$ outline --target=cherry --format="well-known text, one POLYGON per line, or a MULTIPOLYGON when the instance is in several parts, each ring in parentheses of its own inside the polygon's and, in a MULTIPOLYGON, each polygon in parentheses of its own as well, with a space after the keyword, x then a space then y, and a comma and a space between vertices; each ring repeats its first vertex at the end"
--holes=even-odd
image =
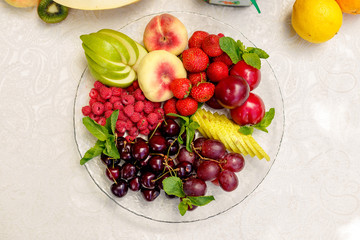
POLYGON ((125 180, 119 179, 117 182, 112 184, 111 187, 111 191, 114 195, 118 197, 122 197, 126 195, 128 191, 128 186, 125 180))
POLYGON ((144 139, 143 141, 140 137, 141 140, 137 140, 132 144, 131 149, 131 153, 132 157, 136 160, 143 160, 147 158, 149 154, 149 147, 147 143, 146 143, 144 139))
POLYGON ((158 173, 164 170, 164 158, 163 156, 159 156, 155 155, 156 156, 152 156, 149 160, 148 165, 152 172, 158 173))
POLYGON ((156 199, 160 194, 160 189, 156 188, 152 189, 148 189, 145 188, 141 189, 141 192, 143 196, 146 201, 152 201, 156 199))
POLYGON ((193 168, 192 164, 186 161, 182 162, 180 162, 176 167, 177 171, 177 175, 179 178, 183 178, 189 176, 191 173, 193 169, 193 168))
POLYGON ((167 137, 171 137, 178 136, 178 135, 180 131, 180 127, 177 122, 173 119, 169 118, 166 118, 162 123, 160 126, 160 130, 163 136, 167 137))
POLYGON ((142 174, 140 178, 140 182, 143 187, 148 189, 152 189, 155 188, 156 182, 155 183, 156 175, 154 173, 150 172, 146 172, 142 174))
POLYGON ((169 157, 170 156, 177 154, 179 150, 179 145, 178 141, 176 141, 172 138, 168 138, 166 139, 167 147, 166 153, 169 153, 169 157))
POLYGON ((140 181, 140 177, 136 176, 138 177, 135 177, 129 180, 129 182, 128 182, 130 190, 135 191, 139 191, 141 187, 140 181))
POLYGON ((130 163, 126 163, 123 165, 122 166, 120 174, 121 178, 127 180, 135 177, 137 173, 137 169, 136 168, 133 164, 130 163))
POLYGON ((108 156, 102 153, 100 157, 100 158, 104 164, 108 166, 109 167, 114 167, 114 166, 119 164, 120 163, 120 159, 115 159, 108 156))
POLYGON ((156 135, 151 138, 148 143, 150 151, 154 153, 165 153, 165 152, 167 148, 166 139, 162 136, 156 135))
POLYGON ((120 176, 121 168, 119 166, 115 166, 113 167, 107 167, 106 171, 106 175, 110 180, 115 182, 120 176))

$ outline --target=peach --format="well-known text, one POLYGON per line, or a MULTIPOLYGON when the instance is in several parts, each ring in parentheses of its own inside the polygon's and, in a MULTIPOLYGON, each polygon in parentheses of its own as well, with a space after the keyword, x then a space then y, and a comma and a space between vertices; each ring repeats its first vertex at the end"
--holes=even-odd
POLYGON ((145 47, 148 51, 161 50, 165 50, 175 55, 179 55, 186 48, 188 41, 188 35, 187 30, 183 23, 179 19, 174 16, 170 14, 161 14, 153 17, 147 25, 144 32, 143 40, 145 47))
POLYGON ((11 5, 15 7, 22 8, 33 7, 38 5, 40 0, 6 0, 4 1, 11 5))
POLYGON ((170 89, 170 83, 176 78, 186 78, 187 74, 185 69, 180 59, 175 55, 167 51, 163 50, 154 50, 145 55, 140 62, 137 70, 138 80, 139 85, 147 99, 154 102, 160 102, 165 101, 173 97, 173 93, 170 89))

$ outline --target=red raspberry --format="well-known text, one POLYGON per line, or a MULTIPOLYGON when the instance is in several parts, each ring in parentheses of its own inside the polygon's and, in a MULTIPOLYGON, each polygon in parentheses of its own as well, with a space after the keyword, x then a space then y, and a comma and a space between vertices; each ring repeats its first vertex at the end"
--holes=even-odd
POLYGON ((119 120, 117 120, 116 125, 115 127, 118 132, 121 133, 125 133, 126 129, 125 128, 126 122, 119 120))
POLYGON ((113 109, 116 110, 123 110, 124 108, 123 103, 122 105, 121 101, 116 101, 113 105, 113 109))
POLYGON ((212 62, 209 66, 206 72, 208 79, 213 82, 218 82, 222 80, 224 78, 229 76, 229 71, 228 67, 225 63, 221 62, 212 62))
POLYGON ((148 123, 152 125, 156 124, 158 121, 158 114, 154 113, 150 113, 149 115, 148 113, 147 119, 148 123))
POLYGON ((93 114, 95 113, 90 113, 89 117, 95 121, 98 121, 100 118, 100 116, 93 114))
MULTIPOLYGON (((173 113, 178 114, 177 110, 176 109, 176 99, 174 98, 172 98, 170 99, 165 102, 163 107, 165 115, 167 115, 169 113, 173 113)), ((170 118, 176 119, 177 117, 170 116, 166 116, 170 118)))
POLYGON ((109 118, 113 112, 112 110, 107 110, 106 112, 105 110, 104 116, 105 118, 109 118))
POLYGON ((190 73, 188 74, 188 78, 190 81, 192 85, 192 86, 196 86, 198 83, 202 82, 206 82, 207 78, 206 77, 206 73, 204 72, 199 72, 197 73, 190 73))
POLYGON ((106 119, 103 117, 102 117, 96 122, 99 124, 103 126, 105 126, 106 122, 106 119))
POLYGON ((148 125, 148 129, 151 131, 155 129, 157 126, 157 124, 153 125, 148 125))
POLYGON ((134 106, 134 110, 135 112, 139 112, 139 113, 143 111, 145 104, 144 106, 144 102, 140 101, 136 101, 138 102, 135 102, 134 106))
POLYGON ((128 87, 127 86, 126 91, 129 93, 135 92, 133 91, 135 90, 133 86, 132 85, 128 87))
POLYGON ((125 128, 127 131, 131 131, 130 130, 134 125, 134 124, 129 118, 126 122, 125 128))
POLYGON ((160 102, 153 102, 154 108, 157 109, 155 108, 160 108, 162 103, 160 102))
POLYGON ((100 95, 103 99, 110 99, 110 98, 112 95, 112 90, 109 88, 105 86, 102 86, 99 91, 100 95))
POLYGON ((98 96, 96 100, 99 102, 104 103, 107 101, 99 95, 98 96))
POLYGON ((132 84, 132 85, 134 89, 135 90, 139 88, 139 84, 138 81, 134 81, 132 84))
POLYGON ((145 129, 140 131, 140 134, 142 134, 146 136, 150 134, 150 130, 147 128, 145 129))
POLYGON ((119 111, 118 120, 125 121, 129 120, 128 119, 128 118, 123 111, 119 111))
POLYGON ((138 128, 134 126, 135 127, 133 127, 129 130, 128 134, 133 137, 137 137, 139 134, 139 129, 138 128))
POLYGON ((122 95, 123 91, 123 89, 118 87, 112 87, 110 88, 112 92, 112 96, 114 96, 118 97, 122 95))
POLYGON ((130 120, 134 123, 137 123, 141 118, 141 117, 140 113, 136 112, 135 112, 130 116, 130 120))
POLYGON ((82 112, 84 116, 89 116, 90 115, 92 111, 90 106, 86 106, 82 107, 82 112))
POLYGON ((143 119, 139 119, 141 120, 137 122, 137 127, 140 131, 148 128, 148 122, 146 118, 141 118, 143 119))
POLYGON ((94 88, 92 88, 89 93, 90 98, 96 99, 97 98, 99 94, 98 90, 97 90, 94 88))
POLYGON ((97 99, 92 99, 92 97, 89 101, 89 106, 92 106, 96 101, 97 103, 97 99))
POLYGON ((124 107, 124 110, 123 110, 126 116, 129 117, 134 113, 134 105, 128 105, 124 107))
POLYGON ((164 118, 164 110, 162 108, 158 108, 154 110, 154 114, 155 112, 158 116, 158 119, 161 120, 164 118))
POLYGON ((205 52, 202 49, 198 48, 190 48, 185 50, 182 54, 182 58, 183 64, 186 70, 190 72, 200 72, 205 71, 209 63, 209 58, 205 52))
POLYGON ((136 138, 137 137, 133 136, 127 135, 125 138, 128 143, 134 142, 136 138))
POLYGON ((144 101, 145 99, 145 97, 141 89, 139 88, 135 90, 133 96, 134 96, 136 100, 140 101, 144 101))
POLYGON ((211 60, 213 60, 213 62, 217 62, 219 61, 224 63, 229 67, 233 65, 233 63, 230 57, 224 52, 225 53, 223 53, 219 56, 215 57, 211 60))
POLYGON ((219 36, 214 34, 211 34, 208 36, 203 40, 201 48, 209 57, 215 57, 221 55, 223 52, 221 48, 220 47, 219 41, 220 37, 219 36))
POLYGON ((190 38, 188 42, 188 44, 189 48, 198 47, 196 48, 201 48, 202 41, 205 40, 203 39, 209 35, 210 34, 204 31, 195 31, 190 38))
POLYGON ((95 115, 99 115, 98 116, 103 114, 105 109, 104 106, 104 104, 100 102, 96 102, 92 105, 91 109, 92 107, 92 111, 95 115))
POLYGON ((95 88, 98 90, 100 90, 101 87, 105 85, 99 81, 95 81, 94 85, 94 89, 95 88))
POLYGON ((109 102, 106 102, 104 105, 105 111, 110 110, 114 109, 113 108, 113 104, 109 102))
POLYGON ((122 95, 121 98, 122 103, 125 105, 130 105, 134 104, 135 100, 134 96, 130 95, 122 95))
POLYGON ((144 109, 143 111, 148 114, 154 111, 154 106, 152 102, 148 101, 147 101, 145 102, 144 103, 144 109))
POLYGON ((112 96, 109 100, 109 102, 113 104, 118 101, 121 101, 121 98, 117 96, 112 96))

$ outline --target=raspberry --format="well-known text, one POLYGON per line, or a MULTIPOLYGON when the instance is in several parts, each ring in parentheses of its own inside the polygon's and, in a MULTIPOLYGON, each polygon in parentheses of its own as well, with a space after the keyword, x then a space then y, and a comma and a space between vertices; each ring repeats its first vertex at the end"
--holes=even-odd
POLYGON ((130 116, 130 120, 134 123, 137 123, 141 118, 141 117, 140 113, 136 112, 135 112, 130 116))
POLYGON ((154 102, 153 101, 154 109, 162 107, 161 106, 161 102, 154 102))
POLYGON ((139 88, 135 90, 133 96, 134 96, 136 100, 140 101, 144 101, 145 99, 145 97, 141 89, 139 88))
POLYGON ((90 113, 89 117, 95 121, 96 121, 100 119, 100 116, 95 115, 94 113, 90 113))
POLYGON ((146 136, 150 134, 150 130, 147 128, 145 129, 140 131, 140 134, 142 134, 146 136))
POLYGON ((137 122, 137 127, 140 131, 148 128, 148 122, 146 118, 141 118, 143 119, 139 119, 141 120, 137 122))
POLYGON ((123 111, 119 111, 118 120, 125 121, 129 120, 128 119, 128 118, 124 113, 123 111))
POLYGON ((134 106, 134 110, 135 112, 139 112, 139 113, 143 111, 144 107, 144 102, 140 101, 136 101, 138 102, 135 102, 134 106))
POLYGON ((147 100, 144 104, 144 109, 143 111, 148 114, 154 111, 154 106, 152 102, 148 101, 147 100))
POLYGON ((158 121, 158 114, 154 113, 150 113, 149 115, 148 113, 147 119, 148 123, 152 125, 156 124, 158 121))
POLYGON ((126 129, 125 128, 126 122, 119 120, 117 120, 116 125, 115 127, 118 132, 121 133, 125 133, 126 129))
POLYGON ((110 88, 112 92, 112 96, 114 96, 118 97, 122 95, 123 91, 123 89, 121 88, 116 87, 112 87, 110 88))
POLYGON ((89 93, 90 98, 96 99, 97 98, 99 94, 98 90, 97 90, 94 88, 92 88, 89 93))
POLYGON ((89 116, 90 115, 92 111, 90 106, 85 106, 82 108, 82 112, 84 116, 89 116))
POLYGON ((102 117, 97 121, 98 123, 99 124, 103 126, 105 126, 106 122, 106 119, 103 117, 102 117))
POLYGON ((113 104, 118 101, 121 101, 121 98, 117 96, 112 96, 109 100, 109 102, 113 104))
POLYGON ((104 116, 105 118, 109 118, 113 112, 112 110, 107 110, 106 112, 105 110, 104 116))
POLYGON ((99 102, 104 103, 107 101, 99 95, 98 96, 96 100, 99 102))
POLYGON ((117 102, 113 103, 113 109, 116 110, 123 110, 124 108, 123 104, 119 101, 115 101, 117 102))
MULTIPOLYGON (((173 113, 178 114, 177 110, 176 109, 176 99, 174 98, 172 98, 168 100, 164 103, 163 110, 164 108, 164 114, 167 115, 169 113, 173 113)), ((166 116, 170 118, 176 119, 176 117, 172 116, 166 116)))
POLYGON ((157 124, 153 125, 148 125, 148 129, 151 131, 155 129, 157 126, 157 124))
POLYGON ((158 116, 159 121, 160 120, 163 119, 164 115, 164 110, 162 108, 158 108, 154 110, 154 114, 155 112, 158 116))
POLYGON ((103 99, 110 99, 110 98, 112 95, 112 90, 109 88, 105 86, 102 86, 99 91, 100 95, 103 99))
POLYGON ((121 100, 124 105, 130 105, 134 104, 135 100, 134 96, 130 95, 122 95, 121 100))
POLYGON ((113 104, 109 102, 105 102, 104 106, 105 110, 105 111, 110 110, 114 109, 113 108, 113 104))
POLYGON ((131 136, 137 137, 139 135, 139 131, 137 127, 133 126, 135 127, 133 127, 129 130, 128 134, 131 136))
POLYGON ((95 81, 94 86, 94 88, 98 90, 103 86, 105 85, 103 84, 99 81, 95 81))
POLYGON ((104 112, 104 104, 100 102, 95 102, 92 106, 92 111, 95 115, 99 115, 98 116, 103 114, 104 112))
POLYGON ((126 90, 128 93, 132 93, 134 91, 134 87, 132 86, 130 86, 126 88, 126 90))
POLYGON ((128 106, 124 107, 124 110, 123 110, 126 116, 129 117, 132 115, 133 115, 134 111, 134 105, 126 105, 128 106))
POLYGON ((136 138, 137 137, 133 136, 127 135, 125 138, 128 143, 134 142, 136 138))
POLYGON ((92 106, 96 101, 97 103, 97 99, 92 99, 92 97, 89 101, 89 106, 92 106))
POLYGON ((134 125, 132 121, 128 119, 126 122, 125 128, 127 131, 131 131, 130 130, 134 125))
POLYGON ((132 84, 132 86, 134 89, 135 90, 139 88, 139 84, 138 81, 134 81, 132 84))

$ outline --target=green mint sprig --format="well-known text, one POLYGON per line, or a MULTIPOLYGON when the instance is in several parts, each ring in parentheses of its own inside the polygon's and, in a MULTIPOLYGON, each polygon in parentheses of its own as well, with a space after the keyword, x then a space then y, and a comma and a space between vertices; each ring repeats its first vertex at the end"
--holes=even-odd
POLYGON ((254 125, 249 125, 241 126, 239 130, 238 131, 243 134, 246 135, 252 135, 254 128, 258 129, 267 133, 268 133, 267 127, 270 125, 275 115, 275 110, 274 108, 270 108, 268 112, 266 112, 263 119, 258 123, 254 125))
POLYGON ((193 207, 194 206, 203 206, 216 199, 212 196, 186 196, 186 195, 183 190, 183 185, 182 180, 178 177, 173 176, 171 177, 165 178, 162 183, 163 184, 163 188, 166 193, 170 195, 174 195, 182 199, 178 206, 179 211, 182 216, 185 214, 188 209, 193 207))
POLYGON ((198 129, 200 126, 197 122, 192 120, 191 116, 186 117, 178 114, 173 113, 169 113, 166 115, 171 116, 178 117, 180 121, 180 132, 178 136, 178 142, 181 144, 185 145, 187 150, 192 153, 192 149, 191 144, 194 138, 196 129, 198 129), (183 140, 181 136, 185 131, 186 133, 186 137, 185 141, 183 140))
POLYGON ((235 41, 233 38, 229 37, 221 37, 219 41, 220 47, 231 59, 234 64, 235 64, 240 61, 243 60, 249 65, 255 68, 260 69, 261 67, 261 60, 259 59, 267 59, 269 56, 265 51, 259 48, 251 47, 245 47, 245 45, 239 40, 235 41))
POLYGON ((115 110, 108 119, 107 117, 105 126, 100 125, 95 121, 89 117, 83 117, 83 124, 92 135, 98 139, 94 146, 87 151, 84 155, 80 161, 80 164, 83 165, 94 157, 98 156, 103 153, 108 156, 117 159, 121 157, 116 146, 116 141, 115 128, 117 119, 119 114, 119 110, 115 110))

